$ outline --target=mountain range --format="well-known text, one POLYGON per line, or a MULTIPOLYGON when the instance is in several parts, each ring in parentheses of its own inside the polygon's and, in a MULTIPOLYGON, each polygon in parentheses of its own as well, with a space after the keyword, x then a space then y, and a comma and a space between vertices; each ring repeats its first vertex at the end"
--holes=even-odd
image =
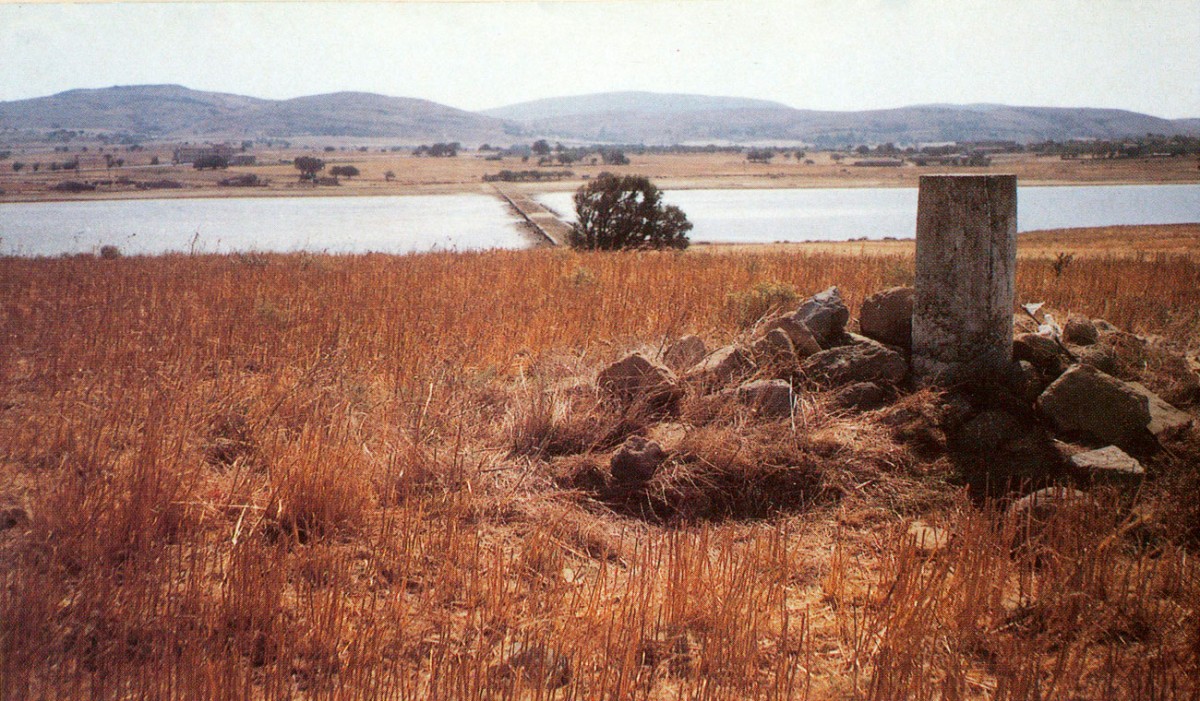
POLYGON ((941 104, 863 111, 824 111, 796 109, 777 102, 742 98, 639 92, 621 92, 543 99, 473 113, 426 100, 356 92, 345 92, 278 100, 193 90, 177 85, 146 85, 72 90, 41 98, 0 102, 0 130, 44 130, 63 129, 127 133, 145 139, 214 139, 327 137, 386 138, 409 144, 436 141, 515 143, 544 138, 569 142, 637 144, 804 143, 829 147, 890 142, 901 144, 959 141, 1004 140, 1023 142, 1080 138, 1108 139, 1147 134, 1200 134, 1200 118, 1171 120, 1129 111, 1112 109, 1027 107, 986 104, 961 105, 941 104))

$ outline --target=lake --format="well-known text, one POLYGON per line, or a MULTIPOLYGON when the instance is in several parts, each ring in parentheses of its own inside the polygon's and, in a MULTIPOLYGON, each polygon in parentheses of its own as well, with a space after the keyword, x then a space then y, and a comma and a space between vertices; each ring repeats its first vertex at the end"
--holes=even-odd
MULTIPOLYGON (((132 200, 0 204, 0 254, 39 256, 96 251, 101 245, 114 244, 127 254, 154 254, 170 251, 219 253, 245 250, 409 253, 420 251, 527 247, 530 241, 518 230, 518 218, 497 198, 483 194, 417 196, 258 198, 132 200)), ((917 189, 883 188, 830 188, 826 189, 685 190, 666 192, 666 200, 681 207, 695 226, 690 237, 696 241, 743 242, 909 238, 914 237, 917 189)), ((1019 230, 1114 225, 1200 222, 1200 185, 1149 185, 1137 186, 1021 187, 1018 195, 1019 230)), ((537 195, 537 200, 569 218, 573 213, 570 192, 537 195)))
POLYGON ((94 251, 106 243, 118 246, 125 254, 156 254, 170 251, 218 253, 234 251, 326 251, 333 253, 391 252, 396 253, 437 250, 469 250, 526 247, 530 240, 517 229, 518 218, 497 198, 481 194, 363 197, 309 197, 85 201, 0 204, 0 253, 35 256, 94 251))
MULTIPOLYGON (((695 227, 689 236, 693 241, 745 243, 787 241, 910 238, 915 236, 917 193, 916 188, 826 188, 818 189, 684 190, 665 192, 664 201, 681 207, 695 227)), ((1200 185, 1138 185, 1112 186, 1019 187, 1018 194, 1018 230, 1025 231, 1060 228, 1132 224, 1162 224, 1200 222, 1200 185)), ((536 196, 537 200, 559 214, 573 220, 572 193, 551 193, 536 196)))

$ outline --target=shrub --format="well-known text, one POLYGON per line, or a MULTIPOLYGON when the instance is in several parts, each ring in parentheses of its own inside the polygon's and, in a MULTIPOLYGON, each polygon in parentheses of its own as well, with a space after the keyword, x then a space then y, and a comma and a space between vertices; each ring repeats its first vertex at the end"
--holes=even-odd
POLYGON ((749 327, 770 314, 796 305, 800 298, 794 287, 788 284, 768 281, 759 283, 749 290, 729 293, 726 298, 725 311, 727 317, 732 319, 740 328, 749 327))
POLYGON ((662 204, 662 192, 644 176, 618 176, 605 173, 579 189, 574 197, 577 218, 570 235, 571 245, 576 248, 600 250, 686 248, 688 244, 687 232, 693 229, 685 214, 676 206, 662 204))
POLYGON ((100 251, 100 258, 107 260, 114 260, 122 257, 122 253, 118 247, 110 244, 101 246, 100 251))

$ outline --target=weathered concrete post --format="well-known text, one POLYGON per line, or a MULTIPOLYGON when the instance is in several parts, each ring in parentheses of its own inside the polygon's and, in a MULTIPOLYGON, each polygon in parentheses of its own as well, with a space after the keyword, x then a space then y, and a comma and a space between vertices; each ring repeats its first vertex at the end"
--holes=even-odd
POLYGON ((1011 361, 1016 257, 1017 207, 1016 175, 929 175, 920 177, 917 221, 915 295, 912 335, 912 369, 918 381, 924 384, 950 384, 1003 373, 1011 361))

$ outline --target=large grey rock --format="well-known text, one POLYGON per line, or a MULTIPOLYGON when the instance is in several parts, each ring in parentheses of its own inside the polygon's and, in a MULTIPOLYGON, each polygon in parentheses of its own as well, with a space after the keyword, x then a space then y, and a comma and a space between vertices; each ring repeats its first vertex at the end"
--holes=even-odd
POLYGON ((1099 338, 1099 332, 1095 324, 1088 318, 1075 315, 1071 315, 1063 329, 1063 339, 1068 343, 1083 346, 1089 346, 1096 343, 1099 338))
POLYGON ((856 382, 838 389, 834 394, 833 399, 834 405, 840 408, 859 411, 866 411, 880 407, 886 402, 888 394, 884 389, 874 382, 856 382))
POLYGON ((1003 374, 1012 357, 1013 313, 1015 289, 1017 211, 1016 175, 925 175, 920 177, 916 234, 915 289, 912 346, 913 372, 923 384, 952 384, 1003 374))
POLYGON ((1193 420, 1191 415, 1169 404, 1156 394, 1140 383, 1130 382, 1126 385, 1140 395, 1146 398, 1150 417, 1147 427, 1150 433, 1156 437, 1161 437, 1181 431, 1189 426, 1193 420))
POLYGON ((821 350, 821 346, 805 323, 799 320, 797 311, 772 317, 763 325, 763 333, 769 333, 776 328, 785 332, 788 336, 798 357, 807 357, 821 350))
POLYGON ((739 402, 754 409, 759 416, 766 418, 785 418, 791 416, 794 397, 791 385, 787 381, 775 379, 754 381, 726 391, 722 393, 734 396, 739 402))
POLYGON ((1139 461, 1129 455, 1116 446, 1110 446, 1099 449, 1075 454, 1068 459, 1075 468, 1088 472, 1093 478, 1107 481, 1120 480, 1140 479, 1145 473, 1144 468, 1139 461))
POLYGON ((640 353, 635 352, 628 355, 604 369, 598 375, 597 384, 602 391, 624 403, 643 401, 654 407, 665 407, 678 401, 682 394, 674 374, 664 366, 653 362, 640 353))
POLYGON ((1108 443, 1136 451, 1145 447, 1149 434, 1148 428, 1151 417, 1147 398, 1122 381, 1087 366, 1075 365, 1066 371, 1045 390, 1037 401, 1038 409, 1061 431, 1084 434, 1108 443))
POLYGON ((678 371, 684 371, 691 367, 705 357, 709 353, 704 340, 695 335, 688 335, 678 339, 671 344, 663 354, 663 361, 672 369, 678 371))
POLYGON ((638 436, 634 436, 627 439, 612 457, 610 465, 611 474, 615 482, 628 485, 646 482, 654 476, 668 456, 658 443, 638 436))
POLYGON ((689 381, 696 382, 706 389, 714 389, 726 386, 745 378, 755 371, 756 365, 745 350, 735 345, 729 345, 715 351, 691 368, 686 377, 689 381))
POLYGON ((894 287, 871 295, 863 303, 860 315, 860 330, 862 335, 888 345, 897 346, 907 350, 911 348, 912 336, 912 318, 914 303, 914 289, 910 287, 894 287))
POLYGON ((752 353, 758 365, 772 368, 778 370, 788 372, 794 371, 798 363, 798 357, 788 334, 781 329, 776 328, 769 331, 752 345, 752 353))
POLYGON ((909 369, 902 355, 873 341, 828 349, 809 357, 802 366, 803 370, 809 377, 826 386, 836 386, 858 382, 872 382, 884 385, 894 385, 903 381, 909 369))
POLYGON ((822 348, 827 348, 843 334, 849 318, 849 311, 843 301, 838 288, 834 286, 812 296, 802 303, 796 313, 796 319, 806 325, 822 348))

